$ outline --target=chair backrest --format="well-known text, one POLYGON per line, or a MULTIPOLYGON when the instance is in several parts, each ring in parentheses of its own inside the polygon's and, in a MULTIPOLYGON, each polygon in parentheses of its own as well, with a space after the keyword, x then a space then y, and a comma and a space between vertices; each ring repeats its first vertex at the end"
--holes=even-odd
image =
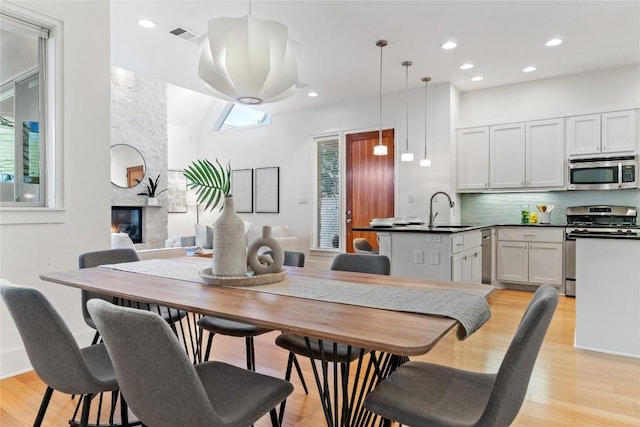
MULTIPOLYGON (((305 255, 303 252, 291 251, 284 251, 284 261, 283 265, 290 266, 300 267, 304 267, 305 259, 305 255)), ((264 253, 272 256, 273 252, 270 250, 264 253)))
POLYGON ((353 241, 353 245, 354 249, 357 253, 359 252, 363 252, 365 253, 374 251, 373 250, 373 248, 371 244, 364 238, 354 238, 353 241))
MULTIPOLYGON (((138 253, 133 249, 129 248, 118 248, 116 249, 111 249, 84 253, 79 256, 79 268, 85 268, 96 267, 100 265, 114 264, 139 261, 138 253)), ((81 290, 81 304, 83 317, 89 326, 94 327, 91 317, 87 310, 86 305, 87 301, 94 298, 98 298, 109 302, 113 301, 113 297, 98 293, 84 290, 81 290)))
POLYGON ((97 299, 88 302, 88 309, 104 341, 112 361, 121 390, 130 408, 144 424, 152 426, 219 426, 223 425, 211 404, 203 385, 187 355, 168 325, 160 316, 152 312, 114 305, 97 299))
POLYGON ((112 390, 117 388, 104 383, 93 375, 87 366, 84 358, 73 336, 62 318, 42 293, 36 289, 16 286, 5 280, 0 281, 0 293, 17 327, 25 347, 30 362, 38 376, 51 388, 69 394, 81 394, 112 390))
POLYGON ((383 255, 369 255, 344 253, 336 256, 333 261, 331 266, 331 270, 335 270, 385 275, 390 275, 390 262, 388 257, 383 255))
POLYGON ((516 417, 523 403, 533 368, 546 333, 558 303, 558 292, 552 287, 548 285, 539 288, 534 295, 526 310, 498 371, 494 385, 485 410, 477 425, 485 425, 508 426, 516 417))

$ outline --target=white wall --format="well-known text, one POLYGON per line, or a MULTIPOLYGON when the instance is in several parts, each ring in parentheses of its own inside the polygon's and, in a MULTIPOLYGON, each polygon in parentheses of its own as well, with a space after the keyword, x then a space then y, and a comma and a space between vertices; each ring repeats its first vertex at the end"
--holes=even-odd
POLYGON ((614 106, 640 106, 640 64, 595 71, 549 79, 461 93, 460 123, 464 124, 476 122, 506 120, 526 120, 541 117, 558 117, 591 112, 595 108, 614 106))
MULTIPOLYGON (((109 3, 105 1, 79 2, 37 1, 21 1, 14 3, 64 22, 64 140, 59 142, 64 144, 64 221, 60 223, 22 224, 0 225, 0 276, 13 282, 41 289, 60 312, 74 334, 84 343, 89 343, 92 334, 81 318, 79 291, 63 286, 41 281, 39 273, 77 268, 77 256, 82 252, 108 247, 110 243, 110 208, 111 194, 109 153, 110 141, 110 84, 109 3)), ((5 377, 30 368, 21 340, 5 307, 0 304, 0 376, 5 377)), ((7 1, 2 4, 11 7, 7 1)))

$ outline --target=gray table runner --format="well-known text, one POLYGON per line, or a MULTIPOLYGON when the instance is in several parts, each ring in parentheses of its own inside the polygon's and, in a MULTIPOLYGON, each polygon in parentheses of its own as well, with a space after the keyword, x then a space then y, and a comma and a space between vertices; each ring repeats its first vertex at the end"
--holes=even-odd
MULTIPOLYGON (((439 291, 399 288, 389 286, 364 284, 306 277, 288 276, 282 281, 273 284, 243 287, 233 286, 239 289, 339 303, 372 308, 448 317, 457 320, 460 324, 457 334, 458 339, 465 339, 483 325, 491 317, 489 306, 484 297, 457 291, 439 291)), ((192 264, 167 260, 152 259, 144 261, 106 265, 102 267, 135 273, 196 282, 205 283, 198 273, 198 268, 192 264)))

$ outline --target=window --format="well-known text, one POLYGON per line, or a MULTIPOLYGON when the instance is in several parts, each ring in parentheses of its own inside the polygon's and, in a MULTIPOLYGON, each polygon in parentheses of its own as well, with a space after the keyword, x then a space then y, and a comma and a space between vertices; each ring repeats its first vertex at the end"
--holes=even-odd
POLYGON ((339 141, 338 137, 317 139, 317 223, 316 246, 320 249, 336 249, 340 247, 341 220, 340 165, 340 158, 339 141))
POLYGON ((259 111, 241 104, 229 103, 223 111, 214 128, 214 131, 234 129, 259 125, 270 124, 270 114, 259 111))
POLYGON ((17 19, 8 15, 3 12, 0 16, 0 44, 2 71, 0 78, 0 201, 2 206, 45 206, 45 160, 46 135, 45 122, 46 83, 45 76, 49 30, 21 19, 17 19))

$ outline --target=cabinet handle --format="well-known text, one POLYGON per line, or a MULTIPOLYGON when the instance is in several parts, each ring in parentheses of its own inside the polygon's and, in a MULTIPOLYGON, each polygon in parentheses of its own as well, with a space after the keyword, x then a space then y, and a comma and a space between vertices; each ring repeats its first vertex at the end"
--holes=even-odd
POLYGON ((523 234, 523 237, 534 237, 534 239, 536 235, 534 234, 523 234))
POLYGON ((476 258, 478 257, 478 252, 477 252, 472 255, 476 258))

